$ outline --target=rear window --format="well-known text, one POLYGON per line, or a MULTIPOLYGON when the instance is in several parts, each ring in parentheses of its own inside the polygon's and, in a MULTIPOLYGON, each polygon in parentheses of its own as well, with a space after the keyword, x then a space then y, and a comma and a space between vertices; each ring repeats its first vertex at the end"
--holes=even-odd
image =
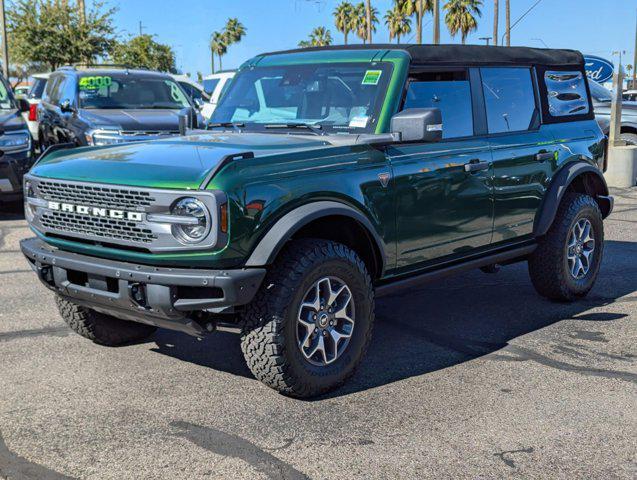
POLYGON ((41 99, 43 95, 47 83, 47 79, 38 78, 34 78, 33 83, 28 93, 28 98, 35 99, 41 99))
POLYGON ((553 117, 559 118, 577 115, 584 115, 589 113, 589 104, 586 86, 586 80, 584 74, 578 71, 549 71, 545 72, 544 78, 547 89, 548 95, 549 114, 553 117))

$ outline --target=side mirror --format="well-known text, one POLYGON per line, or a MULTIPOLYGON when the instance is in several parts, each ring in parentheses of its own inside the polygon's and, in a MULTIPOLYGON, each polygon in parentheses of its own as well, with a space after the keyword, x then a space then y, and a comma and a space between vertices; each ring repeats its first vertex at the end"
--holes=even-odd
POLYGON ((442 115, 440 109, 436 108, 415 108, 413 109, 407 109, 393 116, 391 120, 391 130, 392 134, 399 134, 401 142, 436 142, 442 140, 442 115))
POLYGON ((24 98, 20 98, 19 100, 18 98, 18 108, 20 112, 29 112, 30 108, 30 105, 28 101, 24 98))
POLYGON ((74 113, 75 109, 69 99, 63 99, 60 104, 60 108, 63 113, 74 113))
POLYGON ((200 110, 204 107, 205 103, 203 99, 199 98, 195 98, 194 101, 195 104, 198 109, 200 110))

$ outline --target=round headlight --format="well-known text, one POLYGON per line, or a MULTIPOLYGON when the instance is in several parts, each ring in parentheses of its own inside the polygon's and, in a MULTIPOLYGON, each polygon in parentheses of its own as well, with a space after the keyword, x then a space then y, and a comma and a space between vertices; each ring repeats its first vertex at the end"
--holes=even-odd
POLYGON ((172 226, 173 235, 182 243, 191 244, 198 243, 204 240, 209 234, 211 227, 211 221, 210 214, 206 206, 200 201, 194 198, 188 197, 179 200, 174 204, 171 210, 172 214, 178 216, 189 217, 193 220, 188 223, 180 224, 176 224, 172 226))

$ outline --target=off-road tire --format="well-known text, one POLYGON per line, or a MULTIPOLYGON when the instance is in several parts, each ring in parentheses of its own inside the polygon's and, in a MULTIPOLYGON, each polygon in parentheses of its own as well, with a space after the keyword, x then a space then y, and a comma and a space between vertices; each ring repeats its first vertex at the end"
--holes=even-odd
POLYGON ((624 141, 629 145, 637 145, 637 134, 631 133, 624 133, 620 134, 620 139, 624 141))
POLYGON ((241 348, 248 366, 255 377, 270 387, 285 395, 300 398, 306 398, 320 395, 339 387, 352 375, 367 350, 371 337, 374 319, 374 294, 371 279, 364 263, 356 253, 344 245, 329 241, 310 239, 301 239, 289 243, 279 256, 267 275, 261 288, 242 316, 241 348), (298 310, 306 292, 320 277, 329 275, 337 275, 347 283, 352 293, 356 309, 354 329, 348 345, 341 355, 331 364, 319 366, 312 364, 305 359, 297 343, 296 327, 298 310))
POLYGON ((61 296, 56 295, 56 303, 59 311, 64 321, 73 331, 97 344, 108 346, 117 346, 132 343, 143 340, 151 335, 157 328, 152 326, 123 320, 107 315, 102 314, 74 303, 61 296))
POLYGON ((528 261, 530 277, 535 288, 539 294, 553 300, 564 301, 572 301, 587 295, 593 286, 597 277, 603 256, 604 236, 602 214, 595 200, 589 195, 567 192, 560 204, 554 221, 546 235, 538 239, 538 247, 531 255, 528 261), (592 262, 588 273, 581 279, 574 278, 568 268, 567 253, 567 245, 572 227, 579 221, 585 218, 591 222, 595 244, 595 249, 592 262))

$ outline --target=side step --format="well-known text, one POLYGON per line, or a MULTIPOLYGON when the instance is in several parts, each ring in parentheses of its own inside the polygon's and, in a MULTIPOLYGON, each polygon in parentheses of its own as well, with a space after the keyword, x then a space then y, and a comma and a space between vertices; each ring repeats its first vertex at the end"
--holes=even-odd
POLYGON ((475 269, 491 265, 506 263, 518 259, 522 260, 536 249, 536 244, 527 245, 491 254, 470 260, 439 267, 435 267, 429 270, 419 274, 380 285, 376 289, 376 297, 388 295, 400 290, 440 279, 463 271, 475 269))

